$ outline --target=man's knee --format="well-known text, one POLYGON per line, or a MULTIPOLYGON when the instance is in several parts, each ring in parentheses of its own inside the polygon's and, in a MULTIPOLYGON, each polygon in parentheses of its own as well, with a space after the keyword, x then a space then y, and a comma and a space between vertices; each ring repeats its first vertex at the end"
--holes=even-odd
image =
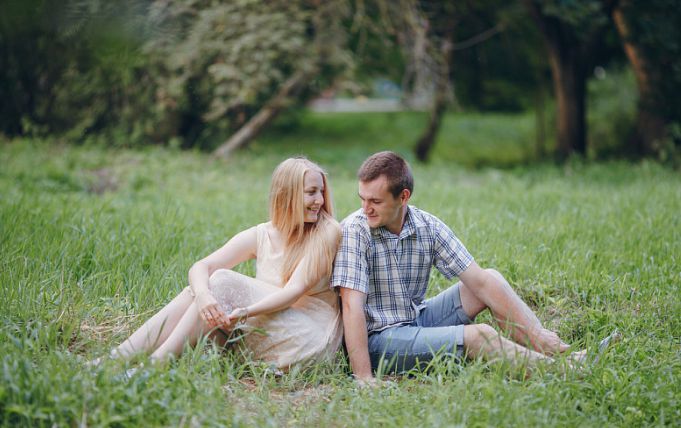
POLYGON ((494 338, 497 334, 493 327, 487 324, 482 323, 480 324, 473 324, 464 326, 464 346, 468 347, 472 346, 476 348, 494 338))

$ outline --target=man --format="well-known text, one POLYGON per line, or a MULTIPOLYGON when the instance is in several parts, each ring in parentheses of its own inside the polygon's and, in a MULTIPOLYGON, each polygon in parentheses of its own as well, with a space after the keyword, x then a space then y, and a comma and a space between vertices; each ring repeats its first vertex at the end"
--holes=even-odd
POLYGON ((432 358, 435 352, 442 351, 461 357, 505 358, 515 362, 545 360, 552 360, 549 356, 570 349, 554 332, 545 329, 530 308, 521 300, 501 274, 493 270, 480 268, 449 227, 436 217, 408 204, 413 191, 413 176, 406 161, 393 152, 381 152, 373 155, 364 162, 358 172, 361 209, 349 215, 342 223, 343 237, 334 265, 331 285, 340 288, 346 346, 353 372, 357 379, 364 382, 373 382, 372 368, 376 370, 381 359, 400 372, 432 358), (431 299, 424 300, 432 265, 448 279, 458 276, 459 282, 431 299), (472 323, 476 316, 485 309, 489 309, 501 328, 510 334, 513 340, 505 339, 489 325, 472 323))

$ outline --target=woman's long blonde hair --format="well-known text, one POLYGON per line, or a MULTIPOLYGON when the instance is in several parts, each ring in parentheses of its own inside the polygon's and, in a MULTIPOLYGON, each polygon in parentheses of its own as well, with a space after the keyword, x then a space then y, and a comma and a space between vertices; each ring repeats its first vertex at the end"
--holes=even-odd
POLYGON ((288 159, 279 164, 273 173, 270 191, 270 218, 274 227, 282 234, 285 244, 282 278, 284 283, 288 282, 295 269, 305 256, 306 284, 313 284, 331 272, 333 262, 340 239, 340 226, 333 216, 331 193, 325 173, 319 166, 303 157, 288 159), (320 209, 317 222, 305 224, 304 187, 304 175, 309 171, 321 173, 323 184, 323 193, 324 202, 320 209))

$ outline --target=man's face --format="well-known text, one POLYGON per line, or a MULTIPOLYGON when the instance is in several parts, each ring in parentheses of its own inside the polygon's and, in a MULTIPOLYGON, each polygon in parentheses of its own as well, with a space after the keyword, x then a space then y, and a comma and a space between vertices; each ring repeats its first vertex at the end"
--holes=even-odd
POLYGON ((383 174, 374 180, 366 182, 362 181, 359 182, 359 196, 362 202, 362 209, 367 218, 368 223, 371 228, 377 228, 382 226, 386 226, 388 230, 395 234, 399 234, 401 230, 404 217, 404 210, 407 204, 409 197, 409 191, 405 189, 396 199, 389 191, 387 179, 383 174))

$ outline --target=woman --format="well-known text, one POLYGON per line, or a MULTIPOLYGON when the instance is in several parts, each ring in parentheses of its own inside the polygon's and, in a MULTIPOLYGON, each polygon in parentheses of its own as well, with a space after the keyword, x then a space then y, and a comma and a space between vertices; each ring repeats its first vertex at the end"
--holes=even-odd
POLYGON ((325 174, 319 166, 304 158, 290 158, 281 163, 273 173, 270 192, 270 221, 250 228, 235 235, 224 246, 193 265, 189 271, 189 286, 110 353, 112 357, 129 357, 141 351, 150 353, 152 361, 160 361, 180 354, 186 342, 193 346, 199 338, 218 329, 231 330, 236 326, 245 332, 244 343, 256 358, 286 371, 292 365, 308 363, 331 357, 336 353, 343 335, 336 293, 327 284, 340 237, 340 228, 333 215, 330 191, 325 174), (256 258, 256 277, 252 278, 230 270, 239 263, 256 258))

